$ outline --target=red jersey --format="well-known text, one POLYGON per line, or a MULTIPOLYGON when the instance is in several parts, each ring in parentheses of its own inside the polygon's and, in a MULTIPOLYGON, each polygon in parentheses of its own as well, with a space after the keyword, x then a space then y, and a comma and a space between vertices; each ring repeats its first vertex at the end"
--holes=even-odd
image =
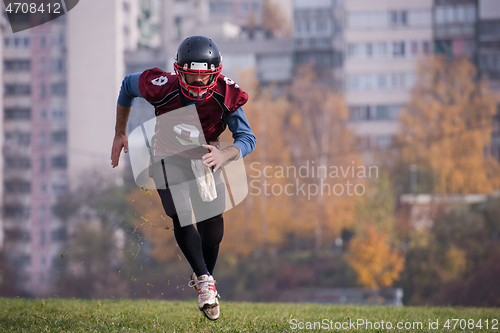
POLYGON ((139 79, 139 90, 143 98, 155 107, 155 113, 157 117, 155 132, 152 144, 155 156, 168 156, 174 154, 189 158, 200 158, 208 151, 199 145, 206 143, 217 145, 220 134, 224 131, 225 125, 222 120, 223 116, 234 112, 248 101, 248 94, 242 90, 229 78, 220 75, 217 81, 213 95, 209 98, 189 106, 183 103, 186 99, 181 94, 178 76, 174 73, 168 73, 158 68, 153 68, 143 72, 139 79))

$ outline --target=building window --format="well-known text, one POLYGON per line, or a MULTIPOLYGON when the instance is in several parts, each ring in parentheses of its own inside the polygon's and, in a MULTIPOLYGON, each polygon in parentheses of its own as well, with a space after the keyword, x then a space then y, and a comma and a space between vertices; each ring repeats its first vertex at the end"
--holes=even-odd
POLYGON ((373 44, 371 43, 366 43, 365 46, 365 53, 367 58, 371 58, 373 55, 373 44))
POLYGON ((45 133, 40 133, 38 136, 38 143, 39 147, 44 147, 46 144, 46 137, 45 133))
POLYGON ((459 22, 464 23, 462 22, 467 22, 466 10, 464 6, 457 6, 456 9, 456 21, 459 22))
POLYGON ((62 122, 66 120, 66 112, 64 108, 54 108, 52 111, 52 120, 59 122, 62 122))
POLYGON ((52 162, 51 164, 53 168, 66 168, 67 166, 67 156, 65 155, 58 155, 60 156, 56 156, 52 157, 52 162))
POLYGON ((492 71, 500 71, 500 53, 489 53, 487 54, 480 54, 479 57, 479 65, 481 69, 481 70, 492 71))
POLYGON ((452 53, 451 40, 436 40, 435 43, 435 53, 438 54, 442 54, 451 55, 452 53))
POLYGON ((51 62, 51 68, 52 72, 57 73, 61 73, 65 72, 66 67, 64 59, 53 59, 51 62))
POLYGON ((31 134, 29 133, 19 133, 18 138, 18 144, 23 145, 30 145, 31 138, 31 134))
POLYGON ((17 205, 6 205, 4 208, 4 215, 5 217, 14 218, 29 218, 30 214, 30 208, 28 207, 17 205))
POLYGON ((378 89, 379 89, 383 90, 388 88, 388 79, 386 74, 378 74, 377 77, 377 85, 378 89))
MULTIPOLYGON (((46 241, 46 237, 45 230, 42 229, 40 232, 40 245, 43 246, 45 245, 46 241)), ((41 261, 42 267, 45 263, 45 258, 46 257, 42 256, 41 261)), ((40 214, 41 214, 43 208, 43 212, 45 211, 44 207, 40 207, 40 214)), ((44 218, 42 219, 40 215, 40 220, 43 220, 44 218)))
POLYGON ((41 49, 45 49, 46 45, 46 40, 45 36, 40 36, 39 41, 39 48, 41 49))
POLYGON ((5 229, 5 239, 7 239, 11 241, 30 241, 31 237, 31 236, 30 232, 23 230, 19 228, 14 228, 12 229, 5 229))
POLYGON ((444 23, 451 23, 455 22, 454 7, 449 6, 444 8, 444 23))
MULTIPOLYGON (((38 215, 39 221, 45 221, 46 219, 46 207, 42 205, 42 206, 39 207, 38 211, 38 215)), ((43 237, 45 238, 45 234, 43 237)), ((42 245, 44 245, 43 243, 42 245)))
POLYGON ((359 58, 361 57, 360 48, 360 44, 348 44, 347 53, 348 58, 353 58, 351 59, 359 58))
POLYGON ((209 7, 210 13, 219 14, 226 14, 230 12, 231 10, 231 4, 224 2, 210 2, 209 7))
POLYGON ((12 266, 15 270, 24 270, 25 267, 30 265, 31 261, 31 257, 32 256, 17 252, 12 252, 8 254, 9 261, 12 266))
POLYGON ((30 38, 28 37, 5 37, 4 40, 4 47, 7 48, 29 48, 30 46, 30 38))
POLYGON ((394 27, 399 26, 407 26, 408 24, 408 14, 406 10, 400 10, 396 11, 390 11, 389 15, 390 25, 394 27))
POLYGON ((389 120, 389 107, 386 105, 377 105, 375 109, 376 113, 375 114, 375 119, 378 120, 389 120))
POLYGON ((394 89, 401 89, 405 87, 405 77, 403 73, 392 73, 391 76, 391 87, 394 89))
POLYGON ((5 60, 4 63, 4 69, 6 72, 13 71, 30 71, 30 64, 31 64, 30 60, 5 60))
POLYGON ((54 241, 61 241, 66 239, 67 237, 67 233, 66 228, 62 227, 52 231, 51 236, 51 240, 54 241))
POLYGON ((349 75, 347 78, 347 87, 349 91, 364 90, 379 90, 392 89, 394 90, 409 89, 413 86, 417 76, 415 73, 403 73, 384 74, 383 73, 377 74, 359 74, 349 75))
POLYGON ((6 132, 5 135, 5 140, 7 144, 10 144, 22 146, 29 146, 30 144, 31 135, 30 133, 16 132, 6 132))
POLYGON ((40 59, 39 62, 39 73, 43 74, 44 73, 46 72, 46 63, 45 59, 40 59))
POLYGON ((40 172, 42 172, 42 173, 46 171, 46 161, 45 157, 42 156, 39 161, 40 163, 40 172))
POLYGON ((385 58, 387 55, 387 46, 385 42, 376 42, 378 43, 374 43, 373 50, 373 54, 375 58, 385 58))
POLYGON ((376 85, 375 80, 376 82, 376 78, 375 75, 366 74, 361 76, 360 84, 360 88, 363 90, 370 90, 374 89, 376 85))
POLYGON ((317 32, 323 35, 325 34, 329 34, 329 21, 325 19, 319 19, 316 23, 316 32, 317 32))
POLYGON ((435 8, 435 23, 440 24, 465 23, 474 23, 476 20, 476 9, 475 5, 461 5, 453 6, 447 5, 449 6, 439 6, 435 8))
POLYGON ((18 179, 14 179, 14 180, 5 181, 4 183, 4 187, 7 193, 18 194, 27 194, 31 192, 31 183, 28 181, 26 181, 18 179))
POLYGON ((68 186, 67 182, 63 181, 59 181, 52 184, 52 192, 56 195, 63 195, 67 194, 68 190, 68 186))
POLYGON ((347 86, 349 90, 354 91, 359 90, 360 86, 360 76, 358 75, 352 74, 354 75, 349 75, 347 79, 347 86))
POLYGON ((31 89, 30 85, 20 85, 12 84, 8 84, 4 86, 4 93, 6 96, 13 95, 11 96, 18 95, 30 95, 31 91, 31 89))
POLYGON ((353 107, 349 107, 349 115, 350 121, 364 121, 369 120, 369 106, 351 106, 353 107))
POLYGON ((401 109, 401 105, 392 104, 394 105, 379 105, 371 106, 367 105, 349 106, 349 117, 350 121, 367 121, 386 120, 390 120, 392 121, 397 120, 401 109))
POLYGON ((45 83, 42 83, 40 86, 40 98, 43 99, 46 97, 46 87, 45 83))
POLYGON ((67 92, 67 86, 65 82, 61 82, 63 83, 56 83, 52 85, 52 92, 54 95, 65 96, 67 92))
POLYGON ((64 47, 65 45, 65 35, 63 34, 59 34, 61 35, 57 35, 53 36, 52 41, 53 45, 60 47, 64 47))
POLYGON ((430 54, 430 45, 431 45, 429 41, 423 41, 422 46, 422 50, 424 54, 430 54))
POLYGON ((40 184, 39 191, 40 195, 45 196, 47 193, 47 186, 45 182, 41 182, 40 184))
POLYGON ((41 108, 43 109, 40 109, 40 118, 42 122, 43 122, 47 120, 47 112, 45 108, 41 108))
POLYGON ((405 42, 403 41, 401 42, 393 42, 393 56, 396 57, 404 57, 405 55, 405 42))
POLYGON ((497 20, 493 21, 484 21, 480 22, 480 31, 481 35, 486 36, 500 36, 500 20, 497 20))
POLYGON ((8 157, 4 158, 4 164, 5 168, 12 169, 24 169, 22 170, 29 169, 31 166, 31 161, 29 158, 19 157, 8 157))
POLYGON ((66 143, 67 141, 67 134, 66 130, 61 130, 52 133, 52 143, 66 143))
POLYGON ((464 7, 465 15, 465 22, 472 23, 476 21, 476 9, 475 5, 465 5, 467 6, 462 6, 464 7))

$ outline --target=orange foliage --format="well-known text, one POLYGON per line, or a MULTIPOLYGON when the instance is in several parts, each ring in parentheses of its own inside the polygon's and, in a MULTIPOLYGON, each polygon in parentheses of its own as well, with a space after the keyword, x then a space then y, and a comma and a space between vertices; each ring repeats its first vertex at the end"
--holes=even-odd
POLYGON ((362 285, 376 290, 382 287, 390 287, 394 281, 398 279, 404 267, 405 256, 399 251, 391 247, 388 241, 388 237, 385 233, 378 231, 373 225, 367 225, 365 230, 367 234, 357 236, 350 242, 349 247, 350 252, 347 258, 348 263, 356 272, 358 276, 358 282, 362 285))
POLYGON ((477 80, 477 74, 474 65, 465 59, 450 61, 444 58, 433 57, 420 64, 419 77, 408 104, 400 119, 401 123, 399 138, 404 147, 401 156, 402 160, 409 164, 418 164, 419 174, 428 174, 432 177, 433 191, 440 194, 451 193, 489 193, 500 187, 500 167, 496 161, 485 153, 488 149, 491 138, 492 121, 496 110, 496 97, 484 82, 477 80))
POLYGON ((309 219, 315 230, 316 248, 331 247, 335 238, 339 236, 342 229, 351 227, 355 220, 355 201, 361 197, 353 194, 353 185, 360 184, 364 187, 365 179, 357 177, 357 169, 364 167, 360 154, 354 153, 355 138, 346 125, 348 113, 343 97, 322 84, 318 79, 312 66, 306 66, 299 69, 293 84, 292 89, 292 125, 290 129, 290 139, 293 149, 291 153, 294 161, 299 165, 308 160, 317 166, 326 166, 328 173, 328 177, 311 177, 308 181, 326 190, 330 189, 329 194, 315 196, 315 202, 302 201, 301 205, 312 205, 310 210, 318 213, 309 215, 309 219), (333 170, 340 170, 337 177, 332 177, 333 170), (343 194, 339 195, 340 189, 344 189, 343 194), (348 187, 352 188, 349 196, 348 187), (341 170, 350 170, 345 173, 341 170), (356 172, 352 173, 353 167, 356 172))

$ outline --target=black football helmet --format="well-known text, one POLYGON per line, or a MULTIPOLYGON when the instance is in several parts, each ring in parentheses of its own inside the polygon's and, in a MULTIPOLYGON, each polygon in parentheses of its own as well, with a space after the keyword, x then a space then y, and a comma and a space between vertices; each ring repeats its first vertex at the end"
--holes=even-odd
POLYGON ((179 77, 182 92, 187 98, 200 101, 210 98, 214 91, 216 83, 222 68, 222 57, 216 44, 212 39, 202 36, 191 36, 182 41, 179 46, 175 57, 174 70, 179 77), (186 82, 186 74, 203 75, 209 75, 211 76, 206 86, 201 86, 191 85, 186 82))

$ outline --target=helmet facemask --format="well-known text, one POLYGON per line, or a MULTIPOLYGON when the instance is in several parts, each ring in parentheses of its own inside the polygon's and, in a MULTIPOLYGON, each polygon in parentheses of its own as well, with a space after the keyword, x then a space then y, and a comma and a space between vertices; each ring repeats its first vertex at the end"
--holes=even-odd
POLYGON ((209 98, 213 95, 216 84, 222 68, 222 63, 217 68, 213 64, 209 67, 208 63, 204 62, 192 62, 189 64, 185 63, 182 67, 176 62, 174 65, 174 70, 180 79, 179 81, 182 88, 181 90, 184 96, 192 100, 201 101, 209 98), (197 85, 198 81, 188 85, 186 78, 186 74, 189 74, 203 76, 210 76, 207 85, 197 85))

